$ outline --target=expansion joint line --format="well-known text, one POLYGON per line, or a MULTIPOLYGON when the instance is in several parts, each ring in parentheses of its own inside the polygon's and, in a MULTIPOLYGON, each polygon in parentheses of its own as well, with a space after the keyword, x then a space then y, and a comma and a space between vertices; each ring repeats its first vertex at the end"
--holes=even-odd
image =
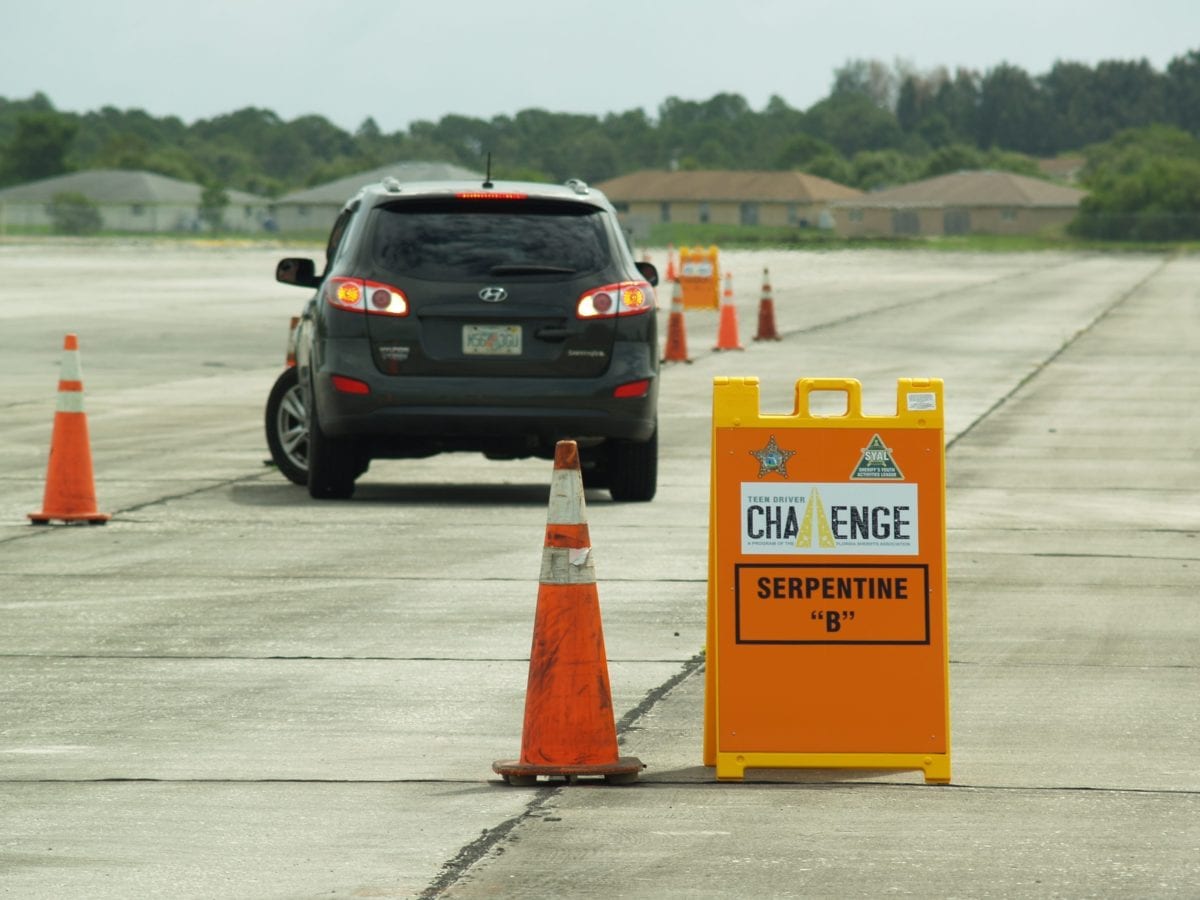
MULTIPOLYGON (((164 504, 172 501, 191 498, 225 488, 257 481, 263 479, 264 473, 253 474, 219 481, 187 491, 156 497, 131 506, 113 510, 113 518, 164 504)), ((62 528, 32 528, 0 539, 0 544, 32 539, 61 532, 62 528)))
MULTIPOLYGON (((875 317, 882 313, 894 312, 903 309, 937 301, 952 297, 962 292, 965 288, 957 287, 850 314, 823 322, 796 328, 781 330, 781 335, 788 336, 813 334, 861 320, 875 317)), ((1023 269, 1018 271, 1001 275, 979 284, 969 286, 969 290, 978 290, 1030 275, 1032 271, 1023 269)), ((1064 267, 1072 261, 1066 260, 1033 270, 1038 274, 1064 267)))
MULTIPOLYGON (((523 824, 539 817, 548 803, 564 789, 561 785, 548 786, 537 789, 532 798, 521 813, 484 832, 475 840, 460 849, 456 855, 444 864, 440 874, 419 896, 419 900, 434 900, 463 877, 467 871, 523 824)), ((616 725, 618 740, 635 728, 637 722, 677 686, 703 668, 705 655, 697 654, 685 662, 682 669, 658 687, 648 692, 641 702, 624 715, 616 725)))
POLYGON ((1087 324, 1068 339, 1055 351, 1022 378, 1007 392, 957 435, 946 443, 947 451, 1007 403, 1044 372, 1080 339, 1091 332, 1113 312, 1138 293, 1146 284, 1159 275, 1171 260, 1171 256, 1162 260, 1157 267, 1147 274, 1103 309, 1087 324))

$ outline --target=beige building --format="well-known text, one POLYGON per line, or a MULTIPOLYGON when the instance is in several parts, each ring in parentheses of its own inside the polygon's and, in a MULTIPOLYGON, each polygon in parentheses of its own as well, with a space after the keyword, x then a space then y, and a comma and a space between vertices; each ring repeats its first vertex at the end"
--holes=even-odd
POLYGON ((670 171, 645 170, 615 178, 596 185, 615 205, 627 228, 642 239, 652 224, 667 223, 816 227, 820 222, 822 213, 832 201, 859 197, 862 192, 826 179, 795 171, 670 171))
MULTIPOLYGON (((50 228, 54 224, 49 211, 55 197, 61 194, 80 194, 96 205, 104 230, 135 232, 187 232, 205 230, 200 214, 203 189, 200 185, 145 171, 119 170, 87 170, 44 179, 0 190, 0 228, 50 228)), ((234 190, 225 190, 229 202, 223 211, 224 226, 228 230, 246 232, 261 230, 267 214, 265 198, 234 190)))
POLYGON ((978 234, 1034 234, 1063 227, 1075 217, 1079 203, 1087 193, 1077 189, 1009 172, 989 171, 962 171, 863 195, 857 199, 836 201, 831 206, 834 230, 842 237, 891 237, 978 234))

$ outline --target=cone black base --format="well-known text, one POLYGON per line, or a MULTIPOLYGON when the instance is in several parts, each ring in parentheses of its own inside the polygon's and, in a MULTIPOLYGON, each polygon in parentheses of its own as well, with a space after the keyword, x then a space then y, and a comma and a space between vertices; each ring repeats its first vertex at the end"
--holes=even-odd
POLYGON ((105 514, 61 515, 31 514, 26 514, 33 525, 46 525, 52 521, 61 521, 66 523, 81 522, 92 525, 102 525, 109 521, 112 516, 105 514))
POLYGON ((533 785, 539 777, 560 778, 572 782, 584 777, 602 777, 609 783, 629 783, 637 780, 639 772, 646 766, 636 757, 620 757, 614 763, 600 764, 582 764, 538 765, 523 763, 519 760, 498 760, 493 763, 493 771, 503 776, 506 782, 516 785, 533 785))

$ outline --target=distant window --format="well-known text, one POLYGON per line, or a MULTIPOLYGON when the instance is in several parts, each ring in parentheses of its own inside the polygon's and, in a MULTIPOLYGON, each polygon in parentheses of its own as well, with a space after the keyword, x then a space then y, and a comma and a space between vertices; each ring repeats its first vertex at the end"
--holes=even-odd
POLYGON ((786 217, 789 225, 796 225, 799 219, 799 212, 797 204, 787 204, 786 217))
POLYGON ((706 202, 699 203, 698 214, 699 223, 709 223, 710 219, 710 205, 706 202))
POLYGON ((137 216, 143 215, 145 211, 144 205, 140 204, 133 204, 131 207, 131 211, 132 215, 137 216))
POLYGON ((759 206, 757 203, 747 202, 740 204, 739 212, 740 214, 740 223, 743 225, 757 225, 759 221, 759 206))
POLYGON ((1015 208, 1003 208, 1001 211, 1001 221, 1014 222, 1018 219, 1018 210, 1015 208))
POLYGON ((660 221, 664 223, 669 223, 671 220, 671 211, 669 202, 662 202, 660 205, 660 221))
POLYGON ((862 208, 852 208, 848 210, 848 220, 851 222, 863 222, 864 214, 862 208))
POLYGON ((614 206, 617 211, 623 213, 629 213, 629 203, 624 201, 614 201, 614 206))
POLYGON ((893 213, 892 220, 892 232, 896 235, 915 235, 920 233, 920 221, 917 212, 913 210, 898 210, 893 213))
POLYGON ((964 235, 971 233, 971 219, 969 210, 960 208, 943 210, 943 232, 948 235, 964 235))

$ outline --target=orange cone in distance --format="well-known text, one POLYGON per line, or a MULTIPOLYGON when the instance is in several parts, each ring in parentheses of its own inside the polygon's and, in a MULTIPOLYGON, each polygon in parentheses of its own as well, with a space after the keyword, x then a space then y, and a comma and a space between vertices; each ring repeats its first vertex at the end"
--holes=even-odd
POLYGON ((534 785, 540 776, 565 778, 569 783, 585 776, 600 776, 610 783, 634 782, 643 766, 639 759, 619 756, 589 532, 587 527, 578 447, 575 441, 559 441, 556 450, 528 677, 520 760, 495 760, 492 769, 512 785, 534 785))
POLYGON ((673 283, 671 307, 668 321, 667 336, 663 362, 693 362, 688 356, 682 284, 676 279, 673 283))
POLYGON ((51 520, 104 524, 111 516, 97 512, 87 420, 83 408, 83 388, 77 336, 69 333, 64 340, 64 351, 60 371, 57 404, 53 428, 42 512, 27 514, 33 524, 48 524, 51 520))
POLYGON ((676 281, 678 276, 674 260, 675 253, 673 244, 668 243, 667 250, 667 262, 666 266, 665 279, 669 281, 676 281))
POLYGON ((736 306, 733 299, 732 274, 727 272, 725 276, 723 294, 720 305, 720 315, 717 344, 713 347, 714 351, 731 350, 743 350, 739 340, 737 313, 736 306))
POLYGON ((754 341, 771 340, 778 341, 782 339, 778 333, 776 327, 773 298, 768 269, 764 266, 763 275, 763 282, 758 314, 758 326, 754 341))
POLYGON ((285 357, 285 367, 293 367, 296 363, 296 331, 300 321, 300 316, 291 316, 287 341, 285 357))

